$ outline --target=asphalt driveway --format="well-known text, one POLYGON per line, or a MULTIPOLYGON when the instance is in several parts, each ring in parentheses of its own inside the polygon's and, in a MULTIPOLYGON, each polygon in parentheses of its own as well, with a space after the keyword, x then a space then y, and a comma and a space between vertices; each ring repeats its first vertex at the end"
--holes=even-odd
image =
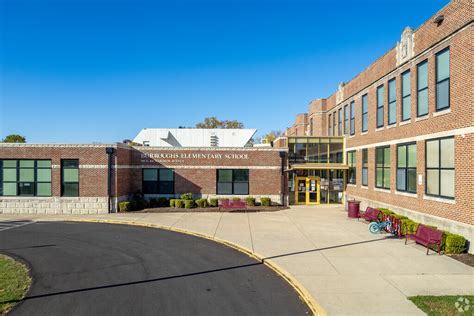
POLYGON ((158 229, 120 225, 66 222, 37 222, 0 232, 0 251, 20 258, 27 262, 32 269, 33 285, 26 298, 12 311, 11 315, 150 315, 303 315, 309 313, 309 309, 300 299, 291 286, 268 267, 240 252, 209 240, 158 229))

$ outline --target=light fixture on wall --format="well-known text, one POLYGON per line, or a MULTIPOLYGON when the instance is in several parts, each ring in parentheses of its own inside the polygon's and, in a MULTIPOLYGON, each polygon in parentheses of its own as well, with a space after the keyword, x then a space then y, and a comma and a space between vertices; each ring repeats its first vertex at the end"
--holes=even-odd
POLYGON ((436 17, 433 22, 439 26, 443 23, 444 19, 444 15, 440 15, 436 17))

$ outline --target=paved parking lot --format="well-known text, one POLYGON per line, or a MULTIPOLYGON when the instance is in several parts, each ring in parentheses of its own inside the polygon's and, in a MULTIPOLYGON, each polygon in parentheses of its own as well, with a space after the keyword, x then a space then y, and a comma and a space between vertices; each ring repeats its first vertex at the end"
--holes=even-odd
MULTIPOLYGON (((17 221, 13 220, 7 221, 1 221, 0 219, 0 231, 2 231, 19 227, 27 225, 35 222, 33 222, 29 220, 25 220, 21 221, 22 220, 17 221)), ((0 218, 1 220, 1 216, 0 218)))
POLYGON ((444 255, 440 256, 436 254, 426 256, 424 247, 413 244, 405 246, 403 240, 388 238, 384 235, 370 235, 367 231, 367 224, 362 221, 348 219, 341 207, 331 206, 297 206, 284 211, 259 213, 133 213, 102 215, 27 217, 28 219, 55 220, 98 220, 145 224, 191 231, 237 244, 280 267, 298 282, 329 315, 347 314, 408 315, 424 315, 407 297, 415 295, 459 295, 474 294, 474 272, 472 268, 444 255), (377 304, 367 303, 367 297, 377 297, 377 304))

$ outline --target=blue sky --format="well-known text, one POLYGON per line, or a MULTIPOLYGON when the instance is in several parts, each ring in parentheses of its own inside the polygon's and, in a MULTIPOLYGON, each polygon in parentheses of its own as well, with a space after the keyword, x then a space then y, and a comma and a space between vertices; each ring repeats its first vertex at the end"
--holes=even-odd
POLYGON ((376 0, 304 1, 294 0, 224 1, 178 0, 174 1, 76 0, 0 0, 0 137, 13 133, 25 135, 28 142, 40 143, 61 142, 66 143, 115 142, 134 137, 142 127, 164 127, 193 126, 207 116, 243 121, 245 127, 259 129, 259 134, 274 130, 283 130, 292 124, 295 114, 305 112, 310 100, 331 95, 340 81, 348 81, 372 62, 394 46, 405 26, 417 27, 446 4, 448 0, 376 0))

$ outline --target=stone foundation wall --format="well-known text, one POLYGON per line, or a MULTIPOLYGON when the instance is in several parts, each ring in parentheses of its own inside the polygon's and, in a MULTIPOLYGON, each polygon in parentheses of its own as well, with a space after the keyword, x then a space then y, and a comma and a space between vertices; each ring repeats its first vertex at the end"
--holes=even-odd
POLYGON ((0 214, 104 214, 108 213, 108 209, 107 197, 35 197, 28 198, 22 197, 2 197, 0 200, 0 214))

